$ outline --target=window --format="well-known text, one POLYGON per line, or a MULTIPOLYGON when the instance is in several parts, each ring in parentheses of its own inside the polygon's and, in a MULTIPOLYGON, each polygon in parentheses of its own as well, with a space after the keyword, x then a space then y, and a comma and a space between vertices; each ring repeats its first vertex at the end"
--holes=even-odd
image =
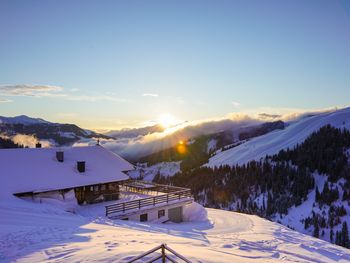
POLYGON ((98 184, 97 186, 94 186, 94 191, 97 192, 98 192, 99 188, 98 184))
POLYGON ((158 210, 158 218, 160 218, 165 216, 165 211, 163 208, 162 210, 158 210))
POLYGON ((146 222, 148 219, 148 214, 147 213, 145 214, 141 214, 140 217, 140 221, 142 222, 146 222))
POLYGON ((106 190, 106 185, 101 185, 101 189, 102 191, 106 190))
POLYGON ((118 185, 116 184, 109 184, 109 190, 117 190, 118 185))
POLYGON ((91 193, 93 190, 93 186, 91 186, 90 189, 91 193))

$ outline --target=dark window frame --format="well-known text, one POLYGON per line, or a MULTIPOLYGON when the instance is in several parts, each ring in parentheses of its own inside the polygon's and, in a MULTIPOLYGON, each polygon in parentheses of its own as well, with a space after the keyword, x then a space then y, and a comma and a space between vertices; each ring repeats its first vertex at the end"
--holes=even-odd
POLYGON ((165 209, 160 209, 162 210, 158 210, 158 219, 165 216, 165 209))
POLYGON ((148 220, 148 213, 144 213, 146 214, 141 214, 140 217, 140 222, 147 222, 148 220))

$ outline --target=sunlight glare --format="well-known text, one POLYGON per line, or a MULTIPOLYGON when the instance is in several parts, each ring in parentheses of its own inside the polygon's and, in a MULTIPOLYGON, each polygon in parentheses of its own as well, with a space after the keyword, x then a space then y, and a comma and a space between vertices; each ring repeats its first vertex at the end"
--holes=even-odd
POLYGON ((168 114, 162 114, 164 115, 160 116, 159 120, 159 124, 163 126, 162 127, 166 129, 177 124, 177 120, 172 115, 167 113, 168 114))

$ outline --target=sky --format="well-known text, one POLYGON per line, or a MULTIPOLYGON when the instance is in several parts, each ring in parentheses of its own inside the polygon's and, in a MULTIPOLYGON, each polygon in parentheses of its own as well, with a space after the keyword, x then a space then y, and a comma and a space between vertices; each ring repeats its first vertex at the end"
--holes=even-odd
POLYGON ((0 0, 0 115, 6 116, 27 115, 57 122, 75 123, 85 128, 96 129, 117 129, 125 127, 138 127, 162 120, 191 121, 225 116, 237 112, 255 112, 278 113, 295 110, 350 106, 350 1, 301 1, 194 1, 188 0, 170 1, 34 1, 0 0))

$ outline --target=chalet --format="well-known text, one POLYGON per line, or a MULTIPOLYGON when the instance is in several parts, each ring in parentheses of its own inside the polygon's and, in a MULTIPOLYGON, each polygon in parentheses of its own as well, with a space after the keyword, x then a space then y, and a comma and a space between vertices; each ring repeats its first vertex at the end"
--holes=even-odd
POLYGON ((119 156, 99 145, 84 147, 50 148, 34 148, 6 149, 0 150, 0 182, 6 190, 0 195, 7 194, 19 197, 34 197, 44 194, 60 194, 64 197, 65 193, 73 190, 78 204, 85 205, 107 201, 117 201, 114 203, 109 202, 106 206, 106 216, 119 219, 147 221, 158 219, 169 219, 179 223, 182 219, 182 207, 192 201, 189 189, 160 185, 148 182, 132 181, 125 172, 133 170, 134 166, 119 156), (132 201, 124 201, 120 196, 121 190, 125 193, 140 193, 143 197, 132 201))

